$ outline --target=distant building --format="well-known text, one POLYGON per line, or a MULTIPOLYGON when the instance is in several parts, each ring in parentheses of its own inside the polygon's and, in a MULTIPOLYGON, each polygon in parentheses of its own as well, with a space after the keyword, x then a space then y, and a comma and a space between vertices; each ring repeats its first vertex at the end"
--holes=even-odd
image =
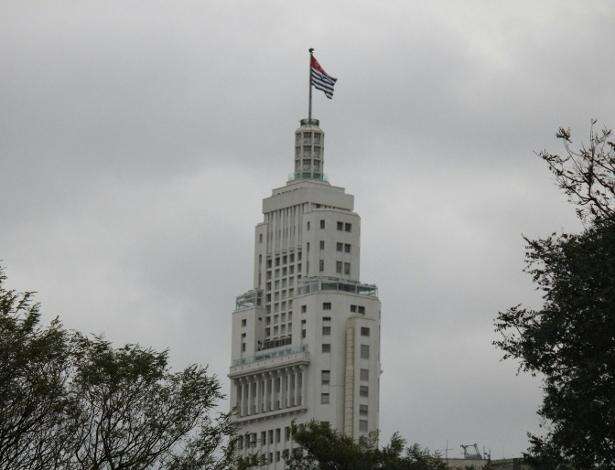
POLYGON ((445 458, 447 464, 449 469, 454 470, 480 470, 484 468, 490 463, 490 469, 497 470, 532 470, 532 467, 523 463, 523 460, 519 458, 509 459, 490 460, 484 459, 445 458))
POLYGON ((257 453, 267 459, 269 469, 284 469, 284 457, 295 447, 290 434, 290 422, 327 421, 334 428, 357 439, 379 429, 380 324, 381 312, 376 285, 360 283, 360 217, 354 210, 354 198, 342 188, 330 185, 324 177, 324 134, 317 119, 303 119, 295 133, 294 173, 284 187, 274 189, 271 196, 263 200, 264 221, 255 227, 254 288, 238 297, 232 319, 231 407, 240 426, 240 452, 247 455, 257 453))

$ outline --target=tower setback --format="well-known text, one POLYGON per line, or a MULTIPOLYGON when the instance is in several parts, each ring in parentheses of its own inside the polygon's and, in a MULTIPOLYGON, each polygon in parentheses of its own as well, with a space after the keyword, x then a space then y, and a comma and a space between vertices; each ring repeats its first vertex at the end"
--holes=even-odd
POLYGON ((327 421, 335 429, 358 440, 379 429, 380 330, 380 306, 376 285, 360 283, 360 217, 354 210, 354 197, 341 188, 330 185, 324 175, 324 134, 317 119, 302 119, 295 135, 294 173, 285 186, 274 189, 271 196, 263 200, 264 221, 255 228, 254 283, 253 289, 237 297, 232 319, 231 407, 240 430, 239 453, 264 455, 268 469, 283 469, 285 457, 298 449, 290 433, 291 422, 327 421))

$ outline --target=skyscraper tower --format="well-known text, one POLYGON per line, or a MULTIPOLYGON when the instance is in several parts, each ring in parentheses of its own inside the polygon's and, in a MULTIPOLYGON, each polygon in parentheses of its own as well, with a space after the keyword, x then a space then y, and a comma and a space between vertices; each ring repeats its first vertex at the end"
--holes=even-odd
POLYGON ((246 455, 259 454, 268 461, 267 469, 283 469, 285 457, 297 447, 290 433, 291 422, 327 421, 335 429, 358 440, 379 428, 380 329, 380 306, 376 285, 360 283, 360 217, 354 210, 354 197, 341 188, 329 184, 324 175, 324 134, 317 119, 302 119, 295 133, 294 173, 284 187, 274 189, 271 196, 263 200, 264 221, 255 228, 254 288, 237 298, 232 320, 231 408, 240 427, 239 451, 246 455))

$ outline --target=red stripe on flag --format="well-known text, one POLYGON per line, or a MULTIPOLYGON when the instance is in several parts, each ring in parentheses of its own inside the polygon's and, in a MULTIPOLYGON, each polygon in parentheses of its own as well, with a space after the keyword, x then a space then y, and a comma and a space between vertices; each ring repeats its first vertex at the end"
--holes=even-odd
POLYGON ((325 75, 328 75, 321 66, 314 56, 312 56, 311 59, 311 68, 316 70, 325 75))

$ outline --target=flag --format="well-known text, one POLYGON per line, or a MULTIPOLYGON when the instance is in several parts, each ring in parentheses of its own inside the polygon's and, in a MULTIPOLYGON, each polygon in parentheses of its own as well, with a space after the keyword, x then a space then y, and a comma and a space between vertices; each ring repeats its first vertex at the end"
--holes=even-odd
POLYGON ((311 85, 318 90, 323 91, 327 98, 332 99, 334 90, 334 86, 337 80, 326 73, 314 56, 311 56, 310 70, 311 85))

